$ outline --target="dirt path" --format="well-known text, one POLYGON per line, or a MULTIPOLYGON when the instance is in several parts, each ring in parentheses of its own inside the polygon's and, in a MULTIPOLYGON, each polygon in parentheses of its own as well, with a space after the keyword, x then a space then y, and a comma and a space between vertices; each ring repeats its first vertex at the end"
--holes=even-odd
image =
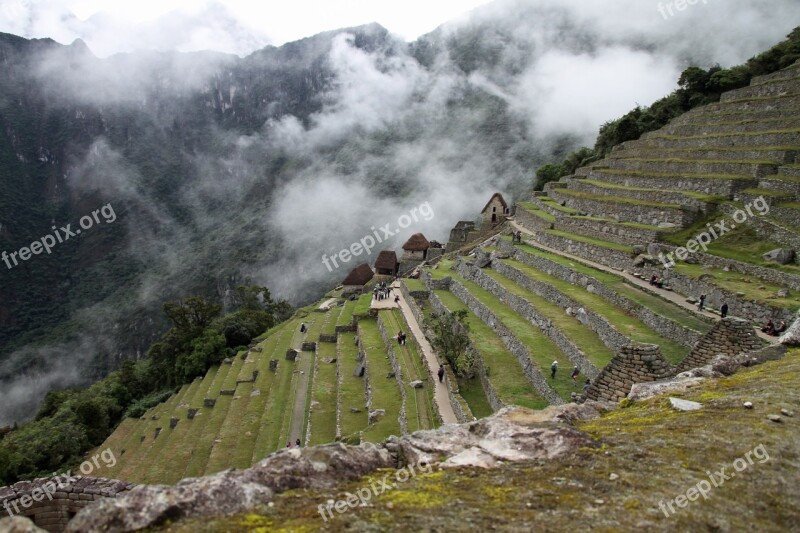
MULTIPOLYGON (((389 298, 381 301, 372 300, 372 308, 379 309, 392 309, 399 308, 405 317, 411 333, 414 337, 428 364, 435 374, 439 367, 440 363, 432 347, 424 335, 421 328, 399 289, 399 281, 393 284, 394 289, 389 298), (399 305, 394 302, 395 295, 400 295, 399 305)), ((457 419, 451 405, 446 384, 441 382, 434 375, 434 394, 441 418, 444 424, 457 423, 457 419)))
MULTIPOLYGON (((526 241, 526 244, 543 250, 584 264, 605 272, 620 276, 646 292, 653 293, 652 288, 647 281, 638 278, 629 273, 624 273, 611 268, 596 262, 586 259, 558 250, 548 247, 537 242, 530 242, 526 241)), ((685 297, 674 292, 663 290, 655 294, 693 313, 716 319, 720 316, 708 311, 698 311, 696 306, 686 301, 685 297)), ((510 221, 511 225, 525 234, 534 236, 534 232, 520 225, 515 221, 510 221)), ((769 336, 753 328, 757 335, 771 344, 777 343, 777 338, 769 336)))

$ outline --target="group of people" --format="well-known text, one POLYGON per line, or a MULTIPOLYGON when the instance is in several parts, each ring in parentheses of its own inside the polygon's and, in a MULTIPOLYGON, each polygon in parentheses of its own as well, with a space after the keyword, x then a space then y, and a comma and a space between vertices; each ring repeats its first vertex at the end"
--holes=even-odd
POLYGON ((512 243, 522 243, 522 232, 518 230, 519 231, 516 231, 511 233, 512 239, 512 243))
MULTIPOLYGON (((295 446, 299 448, 300 446, 301 448, 301 442, 300 438, 297 438, 295 442, 295 446)), ((292 448, 292 443, 290 442, 288 442, 286 447, 287 449, 292 448)))
MULTIPOLYGON (((578 365, 575 365, 571 373, 570 377, 572 380, 574 385, 577 386, 577 379, 580 374, 580 369, 578 365)), ((555 379, 558 369, 558 361, 553 361, 551 368, 551 379, 555 379)), ((590 379, 587 378, 584 388, 584 392, 587 390, 590 384, 590 379)))
POLYGON ((650 284, 651 286, 655 286, 659 288, 663 288, 664 286, 665 281, 663 276, 659 276, 654 274, 651 278, 650 280, 650 284))
MULTIPOLYGON (((387 286, 386 282, 382 282, 382 283, 376 286, 373 290, 373 299, 380 301, 388 298, 393 288, 391 286, 387 286)), ((396 302, 398 301, 396 298, 396 302)))
POLYGON ((787 327, 786 323, 780 320, 776 326, 771 319, 761 328, 761 331, 771 336, 780 336, 786 331, 787 327))

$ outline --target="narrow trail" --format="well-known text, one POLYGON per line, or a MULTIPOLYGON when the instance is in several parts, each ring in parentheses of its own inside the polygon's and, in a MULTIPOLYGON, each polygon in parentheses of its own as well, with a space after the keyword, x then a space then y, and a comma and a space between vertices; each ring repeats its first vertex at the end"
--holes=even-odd
MULTIPOLYGON (((392 284, 393 289, 390 298, 380 301, 372 300, 372 309, 394 309, 399 308, 403 314, 409 327, 411 333, 414 337, 428 364, 435 374, 439 367, 440 363, 432 347, 426 338, 408 304, 399 289, 399 281, 392 284), (399 305, 394 302, 395 295, 401 296, 399 305)), ((436 377, 434 383, 434 394, 443 424, 458 423, 457 419, 451 405, 446 383, 440 383, 436 377)))
MULTIPOLYGON (((295 371, 298 372, 297 381, 297 386, 295 392, 291 424, 290 422, 287 438, 294 448, 296 439, 303 438, 303 430, 307 412, 307 394, 310 382, 310 372, 315 360, 316 355, 314 352, 300 351, 301 346, 305 335, 301 335, 298 343, 296 336, 293 340, 292 347, 299 352, 295 364, 295 371)), ((302 445, 306 444, 301 440, 302 445)), ((322 320, 321 316, 318 320, 322 320)))
MULTIPOLYGON (((622 277, 632 284, 640 288, 646 292, 653 293, 652 289, 648 282, 634 276, 630 273, 618 271, 602 264, 567 253, 563 251, 548 247, 537 242, 525 241, 525 244, 575 261, 592 267, 596 269, 622 277)), ((706 310, 698 311, 696 306, 686 301, 685 297, 674 292, 663 290, 655 294, 693 313, 714 319, 719 319, 719 316, 706 310)), ((771 344, 776 344, 778 339, 770 336, 754 328, 754 330, 759 337, 771 344)), ((534 232, 522 226, 515 221, 511 220, 509 222, 513 227, 527 235, 534 235, 534 232)))

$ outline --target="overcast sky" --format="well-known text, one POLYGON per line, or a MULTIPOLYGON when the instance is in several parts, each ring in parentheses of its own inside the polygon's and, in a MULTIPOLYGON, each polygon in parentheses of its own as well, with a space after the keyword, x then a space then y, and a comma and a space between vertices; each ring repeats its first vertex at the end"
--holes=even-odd
POLYGON ((0 0, 0 31, 28 37, 49 37, 66 44, 79 37, 83 38, 96 55, 104 56, 142 46, 187 51, 210 49, 243 55, 269 44, 278 45, 329 30, 375 22, 379 23, 409 42, 489 0, 301 0, 260 2, 251 0, 125 0, 0 0))

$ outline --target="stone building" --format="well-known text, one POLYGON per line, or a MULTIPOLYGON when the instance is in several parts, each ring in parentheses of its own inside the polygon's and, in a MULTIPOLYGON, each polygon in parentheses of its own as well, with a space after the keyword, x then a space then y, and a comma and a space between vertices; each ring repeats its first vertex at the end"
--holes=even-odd
POLYGON ((411 236, 403 246, 404 253, 402 259, 404 261, 422 261, 426 260, 430 244, 429 242, 422 233, 418 233, 411 236))
POLYGON ((342 284, 346 290, 356 288, 361 289, 374 278, 374 272, 367 263, 362 263, 353 269, 345 279, 342 284))
POLYGON ((378 275, 394 277, 398 273, 399 267, 399 262, 396 253, 392 251, 385 250, 380 252, 375 263, 375 273, 378 275))
POLYGON ((484 224, 497 224, 505 220, 505 217, 509 215, 509 207, 501 193, 495 193, 486 205, 482 211, 482 215, 484 224))

